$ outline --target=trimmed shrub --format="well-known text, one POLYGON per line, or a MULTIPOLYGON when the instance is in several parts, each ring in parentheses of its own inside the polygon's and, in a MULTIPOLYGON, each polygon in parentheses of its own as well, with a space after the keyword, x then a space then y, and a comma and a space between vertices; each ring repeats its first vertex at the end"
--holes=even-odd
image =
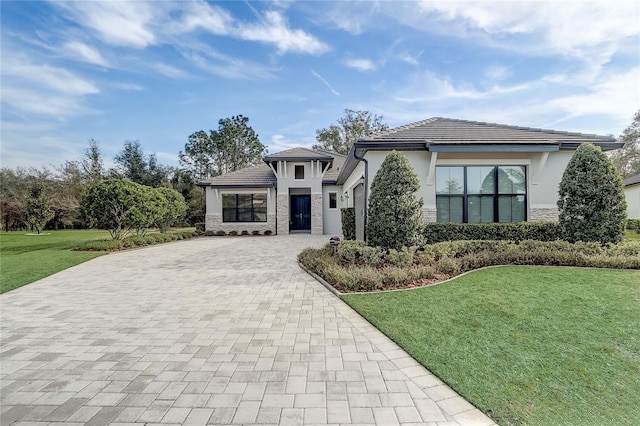
POLYGON ((224 236, 226 235, 225 231, 219 230, 214 233, 213 231, 209 231, 211 232, 211 235, 220 236, 224 236))
POLYGON ((245 236, 250 234, 249 233, 247 230, 243 230, 242 232, 241 230, 241 235, 245 236))
POLYGON ((345 240, 356 240, 356 227, 355 212, 355 208, 351 207, 341 208, 341 219, 343 236, 345 240))
POLYGON ((416 193, 419 188, 419 179, 410 164, 406 156, 394 150, 386 156, 380 168, 372 181, 366 230, 368 244, 372 246, 379 246, 386 250, 393 248, 398 250, 405 246, 419 245, 422 239, 422 212, 423 200, 417 198, 416 193))
POLYGON ((367 246, 363 241, 343 241, 338 247, 337 253, 340 260, 345 263, 367 265, 372 265, 374 266, 382 263, 385 259, 385 252, 379 247, 367 246))
POLYGON ((260 231, 256 230, 253 230, 251 234, 255 236, 258 235, 260 235, 260 231))
POLYGON ((445 241, 468 240, 503 240, 516 241, 529 240, 552 241, 561 239, 562 228, 558 222, 517 222, 515 223, 429 223, 425 224, 423 233, 427 243, 432 244, 445 241))
POLYGON ((197 231, 204 232, 205 230, 205 223, 203 222, 198 222, 194 224, 196 225, 195 226, 197 231))
POLYGON ((228 235, 233 236, 237 236, 238 234, 238 232, 234 230, 233 230, 229 232, 228 235))
POLYGON ((626 229, 629 230, 636 230, 639 234, 640 232, 640 219, 627 219, 626 229))
POLYGON ((266 230, 264 233, 265 236, 272 235, 272 231, 270 230, 266 230))
POLYGON ((626 205, 622 180, 617 170, 608 157, 602 152, 601 148, 589 143, 583 143, 577 149, 571 159, 563 175, 559 189, 559 199, 557 204, 560 212, 559 221, 563 231, 564 238, 571 242, 580 241, 586 241, 599 242, 603 244, 622 241, 626 222, 626 205))

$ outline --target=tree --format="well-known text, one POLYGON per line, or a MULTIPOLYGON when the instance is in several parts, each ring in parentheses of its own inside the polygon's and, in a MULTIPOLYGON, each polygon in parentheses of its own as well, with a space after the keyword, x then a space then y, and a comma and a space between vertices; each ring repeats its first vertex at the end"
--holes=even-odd
POLYGON ((345 116, 337 120, 338 124, 333 124, 326 128, 316 130, 316 139, 318 143, 313 146, 314 150, 318 148, 330 150, 342 154, 348 154, 352 146, 360 138, 375 133, 386 130, 390 127, 382 122, 384 116, 373 115, 368 111, 345 109, 345 116))
POLYGON ((102 179, 105 174, 101 152, 99 148, 98 142, 93 139, 89 139, 89 147, 84 152, 84 156, 81 161, 82 169, 86 180, 92 184, 102 179))
POLYGON ((114 159, 118 165, 123 177, 139 184, 154 187, 162 186, 168 179, 169 169, 157 163, 156 153, 146 155, 141 147, 140 142, 136 141, 125 141, 123 150, 118 153, 114 159))
POLYGON ((400 249, 404 246, 412 246, 421 243, 422 227, 422 212, 423 200, 417 198, 416 193, 419 188, 419 179, 410 164, 406 156, 394 150, 386 156, 371 185, 371 193, 369 199, 368 221, 366 227, 367 241, 370 246, 379 246, 385 249, 400 249))
POLYGON ((0 213, 2 217, 2 225, 6 231, 23 228, 26 223, 24 215, 27 205, 27 201, 29 197, 29 189, 27 183, 27 177, 25 168, 17 168, 15 171, 7 168, 2 168, 0 171, 0 213))
POLYGON ((179 152, 180 163, 198 180, 204 179, 234 171, 259 163, 266 152, 266 146, 261 143, 257 134, 248 124, 249 118, 239 115, 230 118, 220 119, 218 130, 211 130, 209 135, 202 130, 196 132, 190 135, 184 151, 179 152))
POLYGON ((133 182, 120 179, 106 179, 91 186, 84 198, 82 206, 83 214, 90 227, 108 230, 113 239, 121 239, 143 221, 140 207, 145 201, 144 187, 133 182))
POLYGON ((193 175, 197 180, 206 179, 215 176, 219 174, 218 170, 216 166, 218 162, 217 156, 218 154, 212 137, 202 130, 189 135, 188 141, 185 145, 185 150, 179 152, 179 158, 180 164, 184 167, 186 171, 193 175))
POLYGON ((621 241, 623 237, 626 219, 626 205, 621 177, 610 159, 602 152, 600 148, 588 143, 583 143, 574 153, 563 175, 559 188, 559 199, 557 204, 560 213, 559 220, 566 239, 571 242, 579 241, 607 243, 621 241))
POLYGON ((623 134, 619 137, 619 141, 624 143, 623 147, 613 152, 610 157, 613 163, 619 171, 623 179, 640 174, 640 109, 635 113, 632 124, 624 130, 623 134))
POLYGON ((38 182, 31 187, 29 199, 27 203, 26 216, 27 221, 35 228, 38 234, 39 234, 49 220, 53 219, 54 213, 45 196, 45 188, 42 183, 38 182))
POLYGON ((153 190, 159 195, 158 199, 160 202, 160 211, 154 223, 162 233, 166 232, 169 226, 174 225, 177 220, 183 217, 187 210, 187 205, 184 198, 180 193, 173 189, 162 187, 156 188, 153 190))

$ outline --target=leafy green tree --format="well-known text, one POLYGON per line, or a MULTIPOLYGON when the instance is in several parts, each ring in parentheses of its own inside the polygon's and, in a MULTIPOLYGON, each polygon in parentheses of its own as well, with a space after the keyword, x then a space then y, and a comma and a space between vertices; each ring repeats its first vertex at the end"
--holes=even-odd
POLYGON ((400 249, 404 246, 420 245, 423 226, 422 219, 422 212, 423 200, 417 198, 416 193, 419 189, 419 179, 410 164, 406 156, 394 150, 386 156, 371 185, 371 193, 369 199, 368 221, 366 227, 367 243, 372 246, 379 246, 385 249, 400 249))
POLYGON ((623 179, 640 174, 640 109, 635 113, 632 124, 624 130, 623 134, 619 137, 619 141, 624 142, 624 146, 617 150, 613 151, 610 157, 613 163, 619 171, 623 179))
POLYGON ((168 181, 169 168, 158 164, 156 155, 152 154, 146 155, 143 150, 139 141, 135 141, 125 141, 123 149, 115 156, 114 160, 117 164, 120 172, 123 177, 139 184, 153 187, 157 187, 161 186, 168 181))
POLYGON ((108 230, 113 239, 121 239, 143 222, 141 206, 146 201, 145 187, 130 181, 119 179, 106 179, 91 186, 84 198, 82 205, 83 214, 90 227, 108 230))
POLYGON ((84 155, 81 161, 81 165, 85 180, 92 184, 100 180, 105 176, 105 173, 102 156, 97 140, 91 139, 89 141, 89 147, 84 151, 84 155))
POLYGON ((384 116, 373 115, 368 111, 345 109, 345 115, 337 120, 337 125, 333 124, 326 128, 316 130, 316 139, 318 143, 312 146, 315 150, 317 148, 330 150, 342 154, 347 154, 355 142, 360 138, 373 133, 377 133, 388 129, 390 127, 382 122, 384 116))
POLYGON ((46 224, 50 220, 54 217, 54 213, 47 200, 45 194, 45 188, 43 184, 38 182, 31 187, 29 199, 27 203, 26 216, 27 221, 35 228, 38 234, 39 234, 46 224))
POLYGON ((608 243, 620 242, 623 238, 626 218, 626 204, 621 177, 609 158, 597 147, 589 143, 583 143, 574 153, 563 175, 559 188, 559 199, 557 204, 560 213, 559 219, 565 238, 572 242, 578 241, 608 243))
POLYGON ((234 171, 259 163, 266 152, 266 146, 261 143, 257 134, 248 124, 249 118, 241 115, 220 119, 218 123, 218 130, 211 130, 209 134, 201 130, 190 135, 184 151, 180 151, 179 156, 181 165, 199 180, 234 171))
POLYGON ((162 187, 154 189, 159 195, 158 198, 160 205, 160 211, 154 223, 159 229, 163 233, 167 231, 169 226, 174 225, 178 220, 184 216, 187 210, 187 205, 184 198, 180 193, 173 189, 162 187))
POLYGON ((18 168, 14 170, 7 168, 2 168, 0 171, 0 214, 2 218, 2 228, 6 231, 23 228, 27 222, 24 216, 29 196, 29 188, 27 184, 27 171, 23 168, 18 168))
POLYGON ((218 157, 221 153, 217 151, 214 141, 211 136, 204 131, 200 130, 190 135, 183 151, 179 151, 179 160, 185 171, 189 173, 199 180, 213 177, 219 174, 216 164, 219 162, 218 157))

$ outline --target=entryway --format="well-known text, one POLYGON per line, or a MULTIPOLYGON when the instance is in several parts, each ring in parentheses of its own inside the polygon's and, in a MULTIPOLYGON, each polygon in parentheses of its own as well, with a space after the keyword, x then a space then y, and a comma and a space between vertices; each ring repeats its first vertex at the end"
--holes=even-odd
POLYGON ((290 231, 311 231, 311 195, 290 195, 290 231))

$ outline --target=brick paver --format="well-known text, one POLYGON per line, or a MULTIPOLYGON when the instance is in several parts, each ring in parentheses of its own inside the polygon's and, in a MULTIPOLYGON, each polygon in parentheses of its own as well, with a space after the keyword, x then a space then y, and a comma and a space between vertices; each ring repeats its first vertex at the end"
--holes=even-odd
POLYGON ((296 255, 303 247, 323 245, 329 238, 306 235, 262 237, 203 238, 103 256, 1 296, 1 413, 0 424, 226 424, 460 424, 489 425, 493 423, 297 266, 296 255))

